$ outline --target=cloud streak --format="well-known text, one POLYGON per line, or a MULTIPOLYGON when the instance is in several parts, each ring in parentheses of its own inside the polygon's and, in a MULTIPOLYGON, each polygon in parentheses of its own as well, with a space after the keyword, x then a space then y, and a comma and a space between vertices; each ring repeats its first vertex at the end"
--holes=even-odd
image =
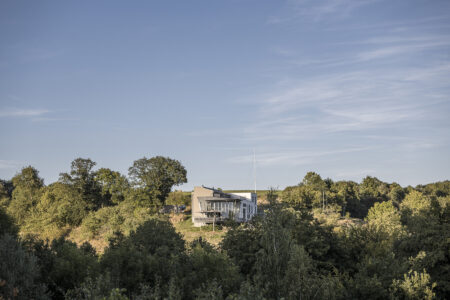
POLYGON ((35 117, 44 115, 50 113, 50 110, 44 109, 2 109, 4 110, 0 110, 0 117, 35 117))
MULTIPOLYGON (((278 165, 282 164, 289 165, 305 165, 313 163, 319 159, 327 156, 330 157, 342 154, 365 151, 372 149, 369 147, 354 147, 352 148, 338 149, 334 150, 322 151, 308 151, 302 150, 294 151, 270 152, 266 152, 258 154, 256 161, 258 165, 265 166, 278 165)), ((243 156, 237 156, 229 158, 228 161, 235 164, 249 164, 253 162, 253 155, 245 155, 243 156)))
POLYGON ((22 166, 24 164, 22 163, 17 161, 9 160, 0 160, 0 169, 16 169, 22 166))
POLYGON ((306 18, 315 22, 320 21, 331 16, 335 18, 344 18, 350 16, 352 12, 364 6, 367 6, 376 2, 380 2, 382 0, 360 0, 356 1, 352 0, 289 0, 287 3, 287 9, 288 13, 284 16, 272 16, 266 21, 270 24, 276 24, 288 22, 306 18))

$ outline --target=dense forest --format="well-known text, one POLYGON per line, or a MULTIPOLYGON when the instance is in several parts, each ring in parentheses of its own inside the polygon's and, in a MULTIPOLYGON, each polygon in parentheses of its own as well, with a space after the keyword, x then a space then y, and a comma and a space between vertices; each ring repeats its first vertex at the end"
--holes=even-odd
POLYGON ((319 174, 309 171, 299 184, 280 191, 270 190, 258 209, 262 212, 249 223, 237 224, 231 221, 224 225, 225 234, 220 244, 215 246, 200 238, 188 243, 175 229, 167 214, 161 213, 161 207, 167 204, 186 204, 190 198, 181 192, 173 192, 174 187, 187 182, 187 171, 179 161, 163 156, 136 160, 130 168, 127 176, 106 168, 95 169, 96 163, 89 159, 78 158, 73 161, 69 172, 60 174, 58 182, 46 185, 36 169, 30 166, 24 168, 10 180, 0 180, 0 299, 450 299, 450 226, 450 180, 413 187, 403 187, 396 183, 386 183, 369 175, 360 182, 324 180, 319 174), (99 252, 89 241, 94 241, 100 236, 107 237, 107 245, 99 252), (85 242, 75 242, 69 238, 75 231, 85 242))

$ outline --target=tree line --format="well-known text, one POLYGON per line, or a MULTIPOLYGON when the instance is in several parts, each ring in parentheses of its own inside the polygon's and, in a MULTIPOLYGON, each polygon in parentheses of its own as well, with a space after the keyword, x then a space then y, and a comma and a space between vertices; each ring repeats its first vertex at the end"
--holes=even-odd
POLYGON ((127 177, 108 169, 94 170, 95 163, 88 159, 74 159, 69 173, 61 173, 59 181, 45 186, 36 169, 27 166, 9 181, 1 181, 0 188, 0 295, 5 299, 375 299, 448 299, 450 294, 450 225, 450 181, 404 188, 395 183, 389 184, 368 176, 360 183, 322 179, 319 174, 310 171, 298 185, 286 188, 280 193, 271 190, 267 196, 268 204, 263 207, 264 214, 243 225, 229 222, 226 235, 217 248, 200 239, 187 244, 166 217, 158 213, 158 208, 168 201, 178 201, 180 194, 171 194, 172 187, 187 181, 185 168, 178 161, 163 157, 135 160, 127 177), (98 253, 88 242, 78 245, 67 239, 67 233, 77 227, 91 239, 101 232, 108 235, 108 244, 103 253, 98 253), (336 215, 340 221, 327 222, 336 215))

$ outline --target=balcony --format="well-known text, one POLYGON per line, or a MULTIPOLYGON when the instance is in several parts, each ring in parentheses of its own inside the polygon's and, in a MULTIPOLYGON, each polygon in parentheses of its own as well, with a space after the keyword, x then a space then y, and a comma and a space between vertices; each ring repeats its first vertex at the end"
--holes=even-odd
MULTIPOLYGON (((195 219, 194 217, 194 222, 199 223, 211 224, 214 223, 222 223, 227 220, 229 220, 229 218, 221 217, 215 217, 217 218, 211 217, 196 217, 195 219)), ((237 222, 242 222, 245 221, 241 218, 235 218, 233 219, 237 222)))

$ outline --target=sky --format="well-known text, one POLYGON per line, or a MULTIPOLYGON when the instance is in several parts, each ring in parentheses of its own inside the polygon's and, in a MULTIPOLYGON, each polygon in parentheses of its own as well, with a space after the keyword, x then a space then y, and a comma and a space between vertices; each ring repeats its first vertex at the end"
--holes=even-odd
POLYGON ((184 191, 202 185, 232 189, 253 189, 255 169, 257 189, 278 188, 298 184, 308 171, 315 171, 325 178, 360 181, 367 175, 406 186, 450 179, 450 0, 347 0, 109 1, 0 1, 0 178, 9 179, 25 166, 33 165, 48 185, 58 179, 59 173, 69 171, 71 161, 77 157, 90 158, 100 166, 116 170, 126 175, 134 160, 160 155, 179 160, 188 170, 188 183, 181 186, 184 191))

